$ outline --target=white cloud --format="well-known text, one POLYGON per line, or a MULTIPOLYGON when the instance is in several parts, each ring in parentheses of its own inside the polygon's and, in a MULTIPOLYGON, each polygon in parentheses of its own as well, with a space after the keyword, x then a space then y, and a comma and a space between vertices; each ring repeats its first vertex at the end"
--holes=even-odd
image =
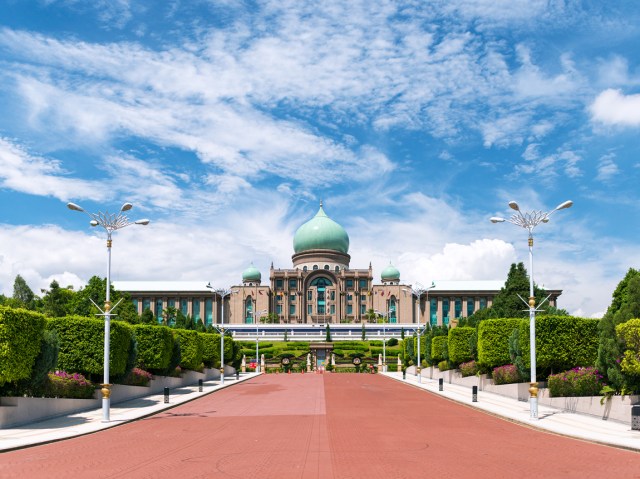
POLYGON ((632 126, 640 126, 640 94, 634 94, 626 95, 617 89, 607 89, 599 94, 589 108, 593 121, 609 125, 632 126))
POLYGON ((596 179, 599 181, 608 181, 620 173, 620 171, 617 165, 614 161, 615 155, 613 154, 608 154, 601 158, 598 165, 596 179))

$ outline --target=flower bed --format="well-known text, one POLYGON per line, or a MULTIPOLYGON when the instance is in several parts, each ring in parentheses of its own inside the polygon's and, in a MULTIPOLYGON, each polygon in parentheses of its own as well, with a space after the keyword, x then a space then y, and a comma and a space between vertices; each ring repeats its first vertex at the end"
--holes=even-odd
POLYGON ((56 371, 48 374, 48 379, 44 388, 44 395, 48 397, 74 398, 77 399, 89 399, 93 398, 95 390, 95 386, 81 374, 77 373, 68 373, 64 371, 56 371))
POLYGON ((570 397, 597 396, 605 385, 602 381, 603 377, 595 367, 578 367, 561 373, 549 376, 548 381, 548 386, 551 397, 570 397))
POLYGON ((475 360, 471 360, 473 361, 466 362, 459 365, 460 372, 462 377, 466 377, 475 375, 477 374, 479 369, 475 360))
POLYGON ((495 385, 509 384, 516 383, 522 381, 515 365, 505 365, 493 369, 493 380, 495 385))
POLYGON ((139 368, 133 368, 131 372, 127 375, 123 383, 123 384, 127 385, 138 386, 148 386, 151 379, 153 379, 153 375, 150 373, 139 368))

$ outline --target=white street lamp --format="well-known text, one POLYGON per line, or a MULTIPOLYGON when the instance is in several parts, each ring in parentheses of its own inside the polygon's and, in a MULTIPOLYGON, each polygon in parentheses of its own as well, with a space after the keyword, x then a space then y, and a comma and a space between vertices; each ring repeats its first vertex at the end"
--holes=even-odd
POLYGON ((508 222, 524 228, 528 230, 529 264, 530 293, 528 302, 530 318, 530 345, 531 381, 529 390, 530 394, 530 417, 533 421, 538 419, 538 399, 537 401, 538 388, 536 374, 536 345, 535 314, 537 310, 535 302, 534 290, 533 267, 533 230, 539 223, 547 223, 551 214, 559 210, 568 208, 573 205, 573 201, 565 201, 549 212, 535 211, 524 213, 520 210, 519 205, 514 201, 510 201, 508 206, 517 212, 507 219, 499 217, 493 217, 489 220, 494 223, 508 222))
MULTIPOLYGON (((263 310, 259 313, 254 313, 254 320, 256 324, 256 368, 255 372, 260 372, 259 350, 259 339, 258 320, 258 316, 256 316, 256 314, 260 315, 264 314, 268 312, 268 310, 264 309, 266 310, 263 310)), ((257 298, 256 300, 256 308, 257 306, 257 298)))
POLYGON ((409 291, 416 296, 417 300, 416 305, 416 322, 418 323, 417 338, 417 355, 418 361, 416 367, 416 374, 418 378, 418 382, 421 383, 421 336, 424 331, 426 331, 426 321, 425 324, 425 328, 421 329, 419 318, 420 302, 420 298, 422 294, 426 293, 426 304, 428 304, 428 294, 429 290, 435 288, 435 283, 433 282, 429 287, 425 288, 419 283, 416 283, 416 288, 406 289, 404 291, 409 291))
POLYGON ((229 296, 233 292, 229 290, 222 288, 217 289, 213 289, 213 286, 209 283, 205 286, 209 288, 215 293, 219 295, 221 299, 221 312, 220 325, 214 328, 220 333, 221 341, 220 362, 221 360, 220 373, 220 384, 224 385, 224 338, 225 333, 224 326, 224 305, 225 297, 229 296))
POLYGON ((110 390, 109 377, 110 373, 109 368, 110 344, 110 324, 112 312, 119 303, 112 308, 110 298, 110 281, 111 259, 112 233, 117 230, 133 224, 140 225, 145 225, 149 224, 149 219, 144 219, 131 222, 127 216, 122 213, 132 209, 133 205, 127 202, 123 204, 118 213, 112 215, 108 212, 89 213, 77 204, 72 203, 68 203, 67 207, 72 210, 85 213, 91 218, 90 223, 91 226, 101 226, 107 231, 107 252, 108 259, 107 263, 106 296, 104 311, 96 305, 101 312, 100 316, 104 316, 105 320, 104 345, 104 369, 102 389, 102 400, 103 418, 102 422, 110 422, 110 390))
POLYGON ((386 322, 388 318, 388 311, 386 314, 381 312, 375 309, 375 313, 383 317, 383 372, 386 372, 386 322))

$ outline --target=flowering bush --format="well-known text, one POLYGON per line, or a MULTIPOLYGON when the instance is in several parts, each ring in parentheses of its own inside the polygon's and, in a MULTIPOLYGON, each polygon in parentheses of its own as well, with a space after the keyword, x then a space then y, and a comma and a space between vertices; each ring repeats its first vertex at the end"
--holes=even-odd
POLYGON ((82 399, 89 399, 94 398, 95 386, 81 374, 77 373, 68 373, 64 371, 57 371, 48 374, 48 379, 44 388, 44 394, 49 397, 73 398, 82 399))
POLYGON ((124 384, 136 386, 148 386, 149 381, 154 378, 152 374, 139 368, 133 368, 129 374, 125 377, 124 384))
POLYGON ((479 370, 477 364, 475 360, 474 360, 460 364, 459 368, 461 373, 462 377, 472 376, 477 374, 479 370))
POLYGON ((450 369, 449 362, 448 360, 443 360, 438 363, 438 367, 439 371, 446 371, 450 369))
POLYGON ((516 383, 520 382, 521 378, 519 374, 515 365, 505 365, 493 369, 493 380, 496 385, 516 383))
POLYGON ((548 385, 550 396, 555 397, 597 396, 605 385, 602 381, 603 377, 595 367, 577 367, 567 371, 553 375, 548 376, 548 385))

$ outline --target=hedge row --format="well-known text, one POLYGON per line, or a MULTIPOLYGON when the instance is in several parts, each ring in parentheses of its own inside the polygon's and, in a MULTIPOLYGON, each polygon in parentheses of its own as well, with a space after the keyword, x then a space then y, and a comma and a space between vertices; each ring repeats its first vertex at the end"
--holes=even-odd
POLYGON ((475 328, 468 327, 452 328, 448 334, 448 349, 449 361, 456 366, 460 364, 474 359, 474 351, 471 343, 477 341, 475 328))
POLYGON ((0 385, 9 382, 14 382, 21 379, 29 378, 37 356, 40 352, 43 339, 43 333, 45 326, 45 319, 44 315, 22 309, 14 309, 6 307, 0 307, 0 385))
POLYGON ((490 369, 507 364, 511 362, 509 351, 509 338, 515 329, 519 328, 525 320, 518 318, 507 318, 505 319, 488 319, 481 322, 478 327, 478 363, 482 366, 490 369))

